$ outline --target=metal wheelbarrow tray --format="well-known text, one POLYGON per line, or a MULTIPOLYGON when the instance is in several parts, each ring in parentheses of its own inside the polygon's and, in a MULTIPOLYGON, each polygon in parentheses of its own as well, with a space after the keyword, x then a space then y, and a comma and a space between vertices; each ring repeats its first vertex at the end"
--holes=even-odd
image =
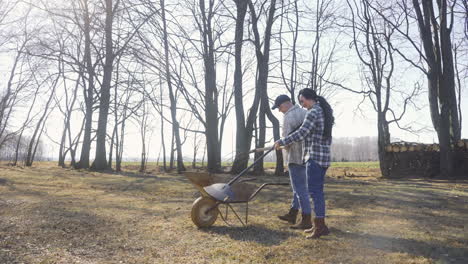
POLYGON ((248 222, 248 205, 251 200, 255 198, 258 193, 267 186, 272 185, 289 185, 289 183, 276 183, 270 182, 261 184, 259 187, 248 182, 255 180, 255 178, 238 179, 243 175, 259 160, 274 149, 271 148, 251 165, 227 183, 223 183, 226 179, 215 174, 203 173, 185 173, 185 175, 195 187, 200 192, 202 196, 195 200, 192 206, 191 215, 191 219, 196 226, 201 228, 212 226, 216 221, 219 215, 225 223, 229 225, 227 221, 229 208, 244 227, 248 222), (245 204, 245 218, 243 220, 232 206, 232 204, 245 204), (223 214, 219 208, 221 205, 225 205, 225 211, 223 214))

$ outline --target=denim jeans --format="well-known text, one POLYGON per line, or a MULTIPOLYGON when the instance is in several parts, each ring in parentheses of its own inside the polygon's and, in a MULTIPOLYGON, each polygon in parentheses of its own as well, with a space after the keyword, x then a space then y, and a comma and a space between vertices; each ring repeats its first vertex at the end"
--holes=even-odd
POLYGON ((308 185, 308 189, 309 193, 313 200, 315 217, 320 218, 325 218, 325 209, 324 186, 324 180, 327 169, 322 167, 315 162, 311 159, 309 159, 306 164, 306 169, 308 185))
POLYGON ((291 207, 292 208, 297 210, 301 209, 303 214, 311 214, 311 206, 307 186, 306 168, 304 165, 300 165, 291 163, 288 165, 289 169, 290 179, 293 191, 293 197, 291 207))

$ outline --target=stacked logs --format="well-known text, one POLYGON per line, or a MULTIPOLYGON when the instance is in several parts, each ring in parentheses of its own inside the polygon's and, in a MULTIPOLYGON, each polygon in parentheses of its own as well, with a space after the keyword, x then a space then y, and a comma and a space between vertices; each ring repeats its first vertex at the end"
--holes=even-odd
MULTIPOLYGON (((408 176, 414 176, 433 177, 438 175, 440 171, 439 165, 440 159, 440 148, 438 144, 424 144, 405 142, 398 142, 387 145, 385 148, 386 153, 384 162, 389 163, 390 173, 389 177, 398 178, 408 176)), ((453 146, 455 163, 455 176, 468 177, 468 139, 464 139, 459 141, 453 146)))
MULTIPOLYGON (((386 146, 385 149, 386 152, 392 152, 396 153, 401 152, 436 152, 440 151, 440 148, 438 144, 425 144, 405 142, 396 142, 398 143, 393 143, 386 146)), ((456 145, 452 146, 455 150, 456 151, 462 151, 460 152, 468 151, 468 139, 462 139, 458 141, 456 145)))

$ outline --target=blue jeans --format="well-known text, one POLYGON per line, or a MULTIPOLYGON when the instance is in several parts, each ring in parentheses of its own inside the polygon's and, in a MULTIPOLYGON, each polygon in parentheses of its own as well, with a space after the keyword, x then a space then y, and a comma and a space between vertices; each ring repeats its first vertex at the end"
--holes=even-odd
POLYGON ((308 185, 308 189, 309 193, 313 200, 315 217, 320 218, 325 218, 325 209, 324 186, 324 182, 325 174, 328 168, 323 168, 314 161, 309 159, 306 164, 307 169, 306 169, 308 185))
POLYGON ((302 165, 294 164, 288 164, 289 169, 290 179, 293 191, 293 197, 291 207, 292 208, 297 210, 301 209, 303 214, 311 214, 311 206, 309 197, 308 193, 306 171, 306 167, 302 165))

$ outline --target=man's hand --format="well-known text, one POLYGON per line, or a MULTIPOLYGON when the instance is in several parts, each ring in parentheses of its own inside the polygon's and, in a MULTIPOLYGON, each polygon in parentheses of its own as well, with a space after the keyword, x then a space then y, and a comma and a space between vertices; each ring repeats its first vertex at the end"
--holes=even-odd
POLYGON ((276 150, 280 150, 280 149, 282 145, 281 144, 281 140, 279 140, 275 142, 275 148, 276 150))

